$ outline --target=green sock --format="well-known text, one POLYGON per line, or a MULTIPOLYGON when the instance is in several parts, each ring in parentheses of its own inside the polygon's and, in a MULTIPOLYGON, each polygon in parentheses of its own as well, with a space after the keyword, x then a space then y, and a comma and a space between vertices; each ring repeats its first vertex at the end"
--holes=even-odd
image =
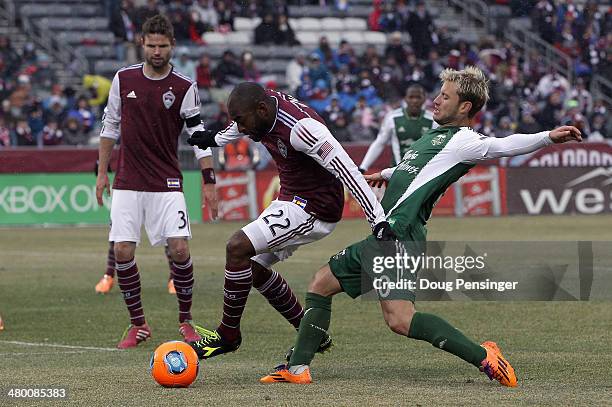
POLYGON ((408 337, 429 342, 435 347, 442 349, 453 354, 477 367, 481 367, 481 361, 486 358, 486 351, 481 346, 465 336, 462 332, 455 328, 443 319, 435 315, 421 312, 416 312, 413 316, 409 330, 408 337))
POLYGON ((315 353, 319 347, 322 339, 329 327, 331 315, 331 306, 332 298, 308 292, 306 295, 305 306, 305 312, 300 323, 299 329, 294 351, 289 362, 289 366, 302 365, 309 365, 313 358, 315 353))

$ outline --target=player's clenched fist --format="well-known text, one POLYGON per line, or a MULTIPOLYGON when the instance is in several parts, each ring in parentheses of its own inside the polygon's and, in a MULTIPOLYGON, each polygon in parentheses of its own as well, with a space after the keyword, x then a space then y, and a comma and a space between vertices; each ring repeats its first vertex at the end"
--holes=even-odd
POLYGON ((211 147, 219 147, 215 141, 215 133, 210 130, 203 130, 201 131, 195 131, 192 136, 187 139, 188 144, 192 146, 196 146, 202 149, 205 149, 211 147))

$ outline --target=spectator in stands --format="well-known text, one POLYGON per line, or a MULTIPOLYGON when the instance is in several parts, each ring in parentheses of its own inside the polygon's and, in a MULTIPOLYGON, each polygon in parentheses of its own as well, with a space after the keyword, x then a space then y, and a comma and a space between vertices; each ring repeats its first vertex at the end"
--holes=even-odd
POLYGON ((368 44, 363 54, 358 58, 359 62, 362 67, 370 67, 372 66, 372 62, 375 58, 376 59, 378 63, 378 60, 380 56, 377 49, 375 45, 371 44, 368 44))
POLYGON ((372 135, 375 130, 375 119, 373 109, 369 106, 368 106, 366 98, 362 94, 358 99, 357 103, 353 111, 353 116, 358 115, 361 121, 361 127, 369 129, 372 135))
POLYGON ((10 105, 14 116, 22 116, 24 112, 22 110, 25 105, 30 102, 31 96, 31 89, 30 80, 28 76, 24 75, 19 75, 16 88, 9 97, 10 105))
POLYGON ((347 127, 348 121, 346 112, 341 107, 339 98, 337 95, 332 97, 329 105, 325 107, 322 115, 331 132, 338 141, 349 141, 350 138, 347 132, 347 127))
POLYGON ((331 46, 327 37, 323 35, 319 39, 318 48, 313 52, 319 55, 319 59, 322 65, 326 67, 329 72, 337 72, 339 66, 338 61, 338 56, 335 50, 331 46))
POLYGON ((179 47, 176 54, 176 57, 173 59, 172 64, 177 71, 182 74, 194 80, 196 79, 196 63, 190 59, 189 54, 189 50, 185 47, 179 47))
POLYGON ((106 103, 111 86, 111 81, 103 76, 99 75, 84 75, 83 80, 83 86, 89 93, 88 103, 94 109, 100 109, 100 114, 106 103))
POLYGON ((382 4, 383 6, 383 0, 373 0, 373 9, 370 13, 368 17, 368 26, 369 30, 374 31, 381 31, 380 23, 380 19, 382 15, 383 9, 382 4))
POLYGON ((424 75, 425 75, 423 83, 428 92, 432 92, 437 85, 438 78, 444 67, 443 63, 440 60, 439 55, 437 50, 433 49, 432 48, 427 59, 427 63, 424 68, 424 75))
POLYGON ((550 93, 544 106, 537 116, 537 120, 543 128, 551 128, 550 125, 552 123, 559 123, 561 119, 561 115, 563 110, 563 105, 562 90, 558 89, 550 93))
POLYGON ((535 27, 538 31, 540 36, 546 41, 552 44, 555 38, 555 31, 553 22, 554 16, 554 8, 551 2, 547 0, 538 1, 533 10, 531 15, 532 23, 532 27, 535 27))
POLYGON ((196 78, 199 89, 209 89, 212 87, 217 86, 213 77, 210 58, 208 54, 202 54, 200 58, 199 62, 196 68, 196 78))
POLYGON ((27 122, 24 118, 19 118, 16 123, 13 137, 15 145, 20 146, 36 146, 38 143, 37 139, 34 136, 27 122))
POLYGON ((84 132, 81 124, 76 117, 68 117, 64 123, 63 130, 63 134, 64 144, 71 145, 87 145, 89 140, 89 136, 84 132))
POLYGON ((184 43, 190 41, 189 23, 190 17, 186 9, 179 4, 176 4, 166 12, 173 26, 174 30, 175 38, 176 42, 180 43, 184 43))
POLYGON ((383 11, 379 18, 378 26, 378 30, 384 32, 389 33, 402 30, 402 26, 403 24, 401 16, 396 10, 394 4, 390 2, 386 2, 383 11))
POLYGON ((135 42, 136 36, 136 27, 134 23, 135 15, 135 10, 131 0, 122 0, 119 8, 115 9, 112 13, 109 22, 109 29, 114 34, 115 40, 115 48, 117 61, 125 61, 129 66, 137 61, 137 54, 135 42))
POLYGON ((310 61, 308 69, 309 78, 312 83, 315 84, 320 81, 323 81, 328 89, 331 87, 331 75, 326 65, 321 62, 321 58, 319 53, 315 52, 310 55, 310 61))
POLYGON ((217 31, 224 33, 234 31, 234 17, 233 10, 228 6, 224 0, 219 0, 216 4, 216 9, 218 20, 217 31))
POLYGON ((257 45, 262 45, 275 44, 278 40, 279 32, 278 23, 274 16, 271 12, 267 12, 264 16, 261 23, 255 28, 254 35, 254 43, 257 45))
POLYGON ((191 42, 200 45, 204 45, 204 40, 203 42, 202 35, 207 31, 212 31, 212 27, 210 27, 203 23, 201 20, 200 14, 196 11, 191 11, 189 15, 190 15, 189 26, 189 34, 191 42))
MULTIPOLYGON (((556 72, 553 67, 550 66, 549 73, 541 77, 538 83, 536 90, 537 94, 541 97, 546 98, 555 90, 561 89, 565 95, 569 91, 570 85, 567 79, 556 72)), ((544 128, 548 128, 548 125, 544 125, 544 128)))
POLYGON ((45 126, 45 118, 43 110, 41 101, 35 98, 31 103, 24 108, 28 124, 31 130, 33 135, 36 137, 42 132, 45 126))
POLYGON ((62 143, 63 139, 63 135, 62 130, 58 128, 58 124, 55 120, 50 120, 44 128, 43 128, 41 137, 43 145, 57 145, 62 143))
POLYGON ((88 103, 87 99, 83 96, 78 98, 77 105, 75 108, 68 111, 67 116, 69 118, 73 117, 76 118, 81 126, 84 133, 88 133, 92 130, 94 122, 94 116, 88 103))
POLYGON ((133 22, 135 24, 135 28, 136 32, 141 32, 142 25, 147 19, 159 14, 160 11, 158 7, 158 0, 147 0, 145 4, 137 8, 135 14, 133 22))
POLYGON ((384 54, 385 58, 392 57, 398 62, 401 61, 405 61, 410 50, 403 44, 402 39, 402 34, 398 31, 394 31, 389 37, 389 41, 385 49, 384 54))
POLYGON ((278 31, 278 44, 292 46, 297 46, 301 44, 297 39, 294 31, 289 22, 287 14, 282 13, 278 17, 278 25, 277 23, 278 31))
POLYGON ((0 116, 0 147, 6 147, 11 146, 11 133, 10 128, 7 123, 5 118, 4 117, 0 116))
POLYGON ((48 55, 44 54, 39 54, 35 63, 36 64, 33 68, 32 82, 37 86, 47 89, 51 87, 57 80, 53 71, 50 66, 50 59, 48 55))
POLYGON ((578 101, 581 112, 588 114, 592 113, 593 105, 593 99, 590 92, 586 88, 586 84, 584 78, 576 78, 575 88, 571 89, 568 95, 569 98, 574 99, 578 101))
MULTIPOLYGON (((605 138, 612 139, 612 133, 610 130, 609 125, 606 129, 606 116, 597 112, 590 120, 591 124, 591 132, 589 137, 589 141, 604 141, 605 138)), ((0 126, 0 137, 2 136, 1 131, 2 131, 0 126)), ((610 122, 610 120, 607 121, 610 122)))
POLYGON ((412 45, 418 58, 423 59, 427 57, 432 44, 432 35, 434 31, 433 21, 425 7, 425 3, 423 1, 419 1, 414 12, 410 13, 410 15, 404 26, 404 30, 410 34, 412 42, 412 45))
POLYGON ((67 113, 65 109, 65 105, 62 100, 62 99, 56 96, 51 97, 49 108, 44 111, 44 119, 46 123, 51 121, 55 121, 61 124, 65 118, 67 113))
POLYGON ((244 74, 241 67, 236 61, 235 54, 230 50, 226 50, 223 54, 221 62, 217 66, 214 71, 214 75, 217 85, 221 87, 234 85, 242 81, 244 74))
POLYGON ((527 112, 522 115, 522 118, 517 128, 517 133, 526 134, 530 134, 539 132, 542 128, 530 112, 527 112))
POLYGON ((287 66, 285 75, 290 94, 296 95, 297 89, 300 86, 302 78, 306 63, 306 54, 302 51, 298 51, 294 59, 289 62, 287 66))
POLYGON ((340 94, 349 95, 353 95, 356 93, 358 85, 357 80, 357 76, 352 73, 351 72, 348 65, 341 65, 338 73, 335 78, 335 90, 340 94))
POLYGON ((13 75, 18 69, 20 64, 20 57, 12 46, 8 37, 4 35, 0 35, 0 56, 3 62, 3 70, 2 74, 6 77, 13 75))
POLYGON ((241 66, 243 73, 243 77, 245 81, 254 82, 259 82, 261 75, 259 70, 257 69, 253 54, 249 51, 244 51, 241 56, 241 66))

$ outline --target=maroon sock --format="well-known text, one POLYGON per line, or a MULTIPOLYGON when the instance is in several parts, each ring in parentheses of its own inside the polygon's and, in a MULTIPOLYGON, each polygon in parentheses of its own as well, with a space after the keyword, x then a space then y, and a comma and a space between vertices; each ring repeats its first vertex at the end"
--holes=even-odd
POLYGON ((125 262, 116 262, 116 269, 119 285, 129 312, 132 325, 137 326, 143 325, 145 321, 144 313, 141 300, 141 287, 138 269, 134 258, 132 260, 125 262))
POLYGON ((192 293, 194 282, 192 259, 190 257, 184 262, 172 262, 172 278, 173 278, 177 296, 179 309, 179 322, 184 322, 192 319, 191 313, 192 299, 192 293))
POLYGON ((297 329, 304 313, 304 309, 284 278, 274 270, 272 274, 268 280, 260 286, 256 288, 283 317, 297 329))
POLYGON ((230 341, 236 340, 240 335, 240 322, 248 297, 252 284, 252 271, 250 266, 244 269, 232 268, 226 265, 224 287, 224 296, 223 317, 220 325, 218 329, 219 333, 226 339, 230 341))
POLYGON ((168 263, 169 270, 170 270, 169 279, 170 281, 173 277, 173 261, 171 256, 170 251, 168 246, 165 246, 165 253, 168 263))
POLYGON ((114 246, 114 242, 110 241, 112 242, 109 242, 109 247, 107 259, 107 268, 105 274, 111 277, 111 278, 115 276, 115 261, 114 246))

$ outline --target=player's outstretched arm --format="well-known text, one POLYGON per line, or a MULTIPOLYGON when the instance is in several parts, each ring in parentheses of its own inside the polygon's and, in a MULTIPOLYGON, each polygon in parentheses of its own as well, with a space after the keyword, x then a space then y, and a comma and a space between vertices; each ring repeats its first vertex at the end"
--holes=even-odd
POLYGON ((469 129, 461 130, 463 141, 458 147, 457 152, 462 162, 475 162, 487 159, 503 157, 511 157, 519 155, 531 153, 553 143, 562 143, 572 141, 582 141, 581 133, 578 129, 572 126, 562 126, 553 130, 530 134, 515 134, 502 138, 487 137, 479 134, 469 129))
POLYGON ((375 140, 368 149, 359 168, 365 171, 373 164, 383 151, 386 144, 388 144, 392 137, 394 128, 393 121, 391 117, 391 113, 388 113, 385 117, 375 140))

